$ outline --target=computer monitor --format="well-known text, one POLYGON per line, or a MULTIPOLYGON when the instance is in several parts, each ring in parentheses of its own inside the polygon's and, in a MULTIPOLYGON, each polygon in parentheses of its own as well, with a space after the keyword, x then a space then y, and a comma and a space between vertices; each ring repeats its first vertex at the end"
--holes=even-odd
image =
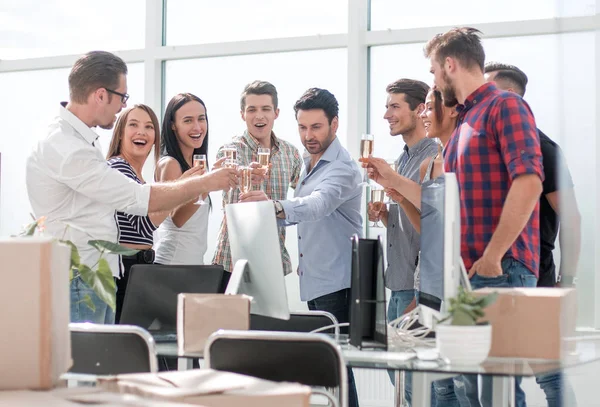
POLYGON ((178 293, 223 293, 225 287, 223 286, 224 270, 221 265, 172 265, 138 264, 131 267, 121 315, 119 324, 137 325, 150 331, 176 332, 178 293))
POLYGON ((229 283, 226 290, 226 294, 245 294, 252 297, 251 308, 251 313, 281 319, 289 319, 290 315, 283 269, 280 243, 273 201, 263 201, 261 202, 237 203, 225 205, 228 233, 234 267, 229 283))
POLYGON ((460 253, 460 238, 461 234, 460 223, 460 203, 457 180, 455 173, 446 173, 439 177, 423 183, 421 187, 421 234, 420 273, 418 289, 420 312, 420 323, 430 328, 434 327, 435 321, 440 319, 448 304, 448 299, 457 295, 459 285, 463 285, 470 291, 470 284, 466 274, 460 253))
POLYGON ((364 239, 355 234, 351 239, 352 244, 351 279, 350 326, 349 330, 350 336, 350 344, 359 348, 380 348, 387 349, 387 331, 386 302, 384 276, 384 266, 383 245, 380 237, 376 239, 364 239))

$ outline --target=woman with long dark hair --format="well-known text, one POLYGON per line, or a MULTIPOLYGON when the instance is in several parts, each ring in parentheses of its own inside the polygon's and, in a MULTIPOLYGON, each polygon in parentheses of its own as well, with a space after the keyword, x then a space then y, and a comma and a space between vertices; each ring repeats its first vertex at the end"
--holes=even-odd
MULTIPOLYGON (((161 158, 158 163, 155 174, 156 180, 161 182, 179 179, 182 174, 193 166, 193 155, 202 154, 208 157, 208 134, 209 128, 206 107, 203 101, 195 95, 188 93, 180 93, 173 97, 168 104, 163 119, 161 135, 161 158)), ((156 263, 165 264, 198 265, 203 264, 203 260, 207 247, 207 234, 210 199, 205 195, 196 200, 180 206, 171 212, 167 218, 158 229, 155 243, 156 263)), ((215 167, 220 167, 222 160, 215 163, 215 167)), ((207 162, 205 171, 209 168, 207 162)))

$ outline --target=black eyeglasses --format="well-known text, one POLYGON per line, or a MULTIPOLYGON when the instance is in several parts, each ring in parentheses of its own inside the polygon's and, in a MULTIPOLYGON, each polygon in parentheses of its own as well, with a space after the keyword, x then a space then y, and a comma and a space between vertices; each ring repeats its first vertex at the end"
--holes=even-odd
POLYGON ((117 95, 121 97, 121 101, 124 105, 126 103, 129 98, 129 94, 125 93, 125 94, 118 92, 107 88, 103 88, 110 93, 117 95))

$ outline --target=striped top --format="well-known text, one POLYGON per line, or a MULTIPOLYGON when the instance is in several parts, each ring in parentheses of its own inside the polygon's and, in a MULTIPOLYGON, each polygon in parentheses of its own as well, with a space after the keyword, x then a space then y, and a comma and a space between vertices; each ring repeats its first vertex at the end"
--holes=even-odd
MULTIPOLYGON (((286 200, 289 188, 295 189, 302 168, 303 162, 298 149, 292 144, 277 137, 272 133, 272 145, 269 162, 273 165, 262 187, 269 199, 274 200, 286 200)), ((217 154, 217 159, 224 157, 223 147, 235 147, 237 151, 237 158, 240 165, 246 166, 253 162, 258 162, 258 152, 259 144, 246 130, 243 135, 235 137, 231 142, 221 147, 217 154)), ((217 241, 217 247, 212 263, 222 265, 226 271, 232 271, 232 262, 226 222, 223 217, 217 241)), ((285 245, 285 226, 278 227, 284 274, 289 274, 292 270, 291 260, 285 245)), ((240 190, 237 188, 231 191, 231 203, 239 202, 240 190)), ((227 192, 223 193, 224 203, 227 196, 227 192)))
MULTIPOLYGON (((153 246, 153 232, 157 229, 148 216, 137 216, 117 211, 116 216, 119 233, 119 243, 123 243, 153 246)), ((139 184, 144 184, 137 176, 133 168, 127 161, 120 157, 114 157, 108 160, 109 166, 119 171, 139 184)))

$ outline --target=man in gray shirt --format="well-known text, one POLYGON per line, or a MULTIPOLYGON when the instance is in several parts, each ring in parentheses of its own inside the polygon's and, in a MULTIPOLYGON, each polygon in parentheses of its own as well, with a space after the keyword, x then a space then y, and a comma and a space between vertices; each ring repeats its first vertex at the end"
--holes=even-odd
MULTIPOLYGON (((426 138, 426 131, 422 120, 419 116, 425 108, 425 100, 429 89, 428 85, 420 81, 409 79, 400 79, 387 86, 386 90, 388 94, 384 119, 388 120, 391 136, 401 135, 405 144, 403 151, 397 161, 397 165, 399 174, 419 184, 419 169, 421 164, 426 158, 435 156, 439 150, 435 140, 426 138)), ((374 210, 373 205, 369 204, 368 218, 373 221, 379 218, 387 228, 387 257, 388 263, 385 276, 386 285, 392 292, 389 303, 388 312, 388 319, 392 321, 402 315, 414 297, 414 276, 420 245, 420 238, 404 212, 397 204, 391 204, 389 212, 384 204, 379 211, 374 210)))

